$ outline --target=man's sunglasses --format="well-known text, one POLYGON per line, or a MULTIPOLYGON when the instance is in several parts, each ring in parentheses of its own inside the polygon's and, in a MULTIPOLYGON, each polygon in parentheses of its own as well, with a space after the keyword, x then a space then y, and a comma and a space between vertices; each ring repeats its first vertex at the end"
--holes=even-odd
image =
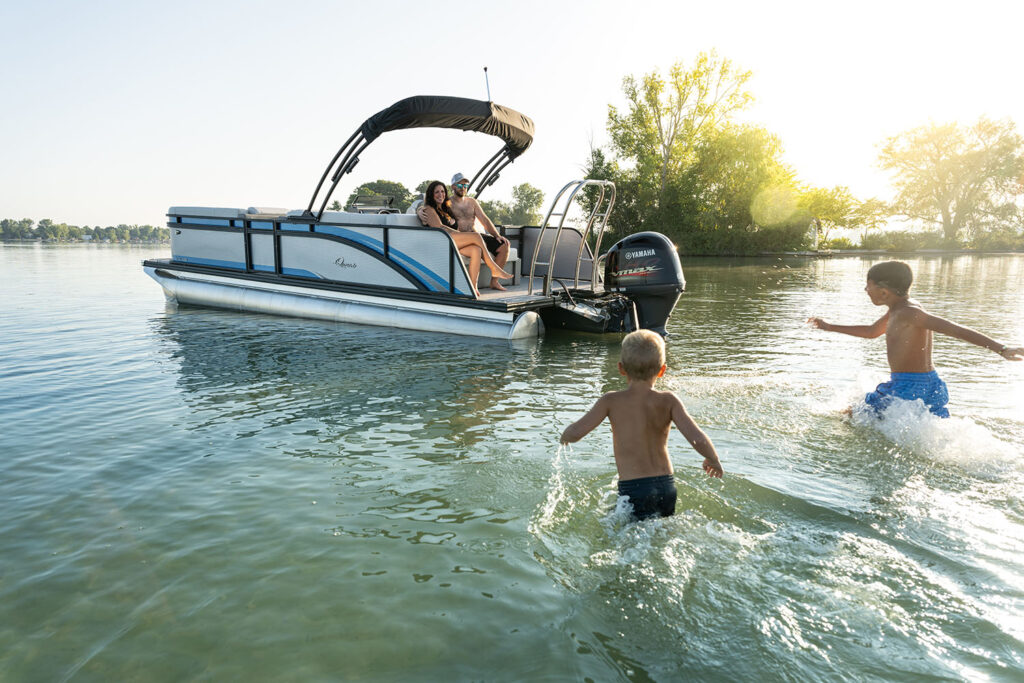
POLYGON ((457 183, 454 187, 468 188, 470 184, 468 183, 457 183))

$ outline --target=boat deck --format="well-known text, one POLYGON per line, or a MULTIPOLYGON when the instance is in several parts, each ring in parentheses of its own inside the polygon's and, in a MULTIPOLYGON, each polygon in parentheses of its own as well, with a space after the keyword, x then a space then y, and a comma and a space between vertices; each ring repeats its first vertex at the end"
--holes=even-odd
MULTIPOLYGON (((528 282, 528 276, 523 276, 518 284, 503 283, 506 289, 505 291, 495 290, 488 288, 481 288, 479 301, 490 303, 505 303, 512 309, 527 307, 531 304, 544 304, 550 301, 551 296, 543 296, 543 278, 539 277, 534 278, 533 294, 529 294, 528 282)), ((552 286, 552 294, 557 295, 563 290, 557 283, 552 286)), ((585 288, 589 287, 589 282, 580 281, 580 287, 585 288)), ((603 287, 599 285, 597 291, 603 293, 603 287)), ((568 287, 572 283, 571 279, 565 283, 568 287)))

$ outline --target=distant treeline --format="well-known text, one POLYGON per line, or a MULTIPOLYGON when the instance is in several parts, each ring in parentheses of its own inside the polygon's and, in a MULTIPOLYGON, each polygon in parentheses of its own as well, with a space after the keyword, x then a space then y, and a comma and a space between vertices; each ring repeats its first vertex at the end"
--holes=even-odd
POLYGON ((85 242, 118 243, 139 242, 154 243, 170 241, 170 234, 167 228, 144 225, 134 225, 120 224, 116 226, 96 227, 70 225, 63 223, 55 223, 49 219, 43 219, 36 224, 31 218, 19 219, 3 219, 0 223, 0 240, 7 241, 40 240, 46 242, 85 242))

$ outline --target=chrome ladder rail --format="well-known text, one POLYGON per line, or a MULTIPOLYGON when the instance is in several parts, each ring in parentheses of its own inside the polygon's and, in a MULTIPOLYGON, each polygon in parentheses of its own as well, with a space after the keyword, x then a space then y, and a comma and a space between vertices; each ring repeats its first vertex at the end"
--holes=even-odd
POLYGON ((600 219, 600 226, 596 235, 594 248, 590 259, 592 263, 591 274, 591 291, 596 291, 600 245, 615 198, 615 186, 613 182, 605 180, 584 179, 569 182, 559 191, 552 202, 543 222, 534 247, 528 281, 528 294, 533 294, 535 273, 537 266, 547 266, 547 270, 543 277, 543 296, 550 296, 553 276, 553 267, 559 241, 566 217, 573 202, 579 192, 587 186, 598 186, 600 190, 597 201, 587 220, 577 255, 574 276, 574 289, 579 288, 579 273, 588 238, 592 230, 595 220, 600 219), (542 242, 552 217, 560 217, 551 245, 546 262, 538 262, 542 242), (561 211, 555 211, 564 196, 565 201, 561 211), (605 208, 606 195, 609 200, 605 208))

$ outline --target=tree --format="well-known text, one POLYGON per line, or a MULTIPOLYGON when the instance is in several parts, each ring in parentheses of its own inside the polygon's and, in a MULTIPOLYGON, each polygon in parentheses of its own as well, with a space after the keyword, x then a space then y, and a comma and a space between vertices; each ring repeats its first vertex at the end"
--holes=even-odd
POLYGON ((885 204, 876 199, 870 199, 862 202, 853 196, 847 187, 837 186, 830 189, 822 188, 807 188, 801 193, 800 206, 809 216, 821 241, 827 241, 832 229, 873 229, 878 228, 887 212, 885 204))
POLYGON ((380 179, 376 181, 365 183, 357 188, 348 198, 345 205, 351 205, 359 195, 366 196, 389 196, 393 198, 391 207, 404 212, 411 204, 413 200, 413 194, 402 183, 380 179))
POLYGON ((670 67, 668 80, 663 80, 655 70, 638 81, 630 75, 623 80, 623 91, 627 99, 627 110, 622 113, 613 105, 609 106, 608 129, 615 152, 633 165, 639 194, 637 201, 657 212, 664 207, 666 193, 671 177, 686 168, 692 161, 693 150, 702 135, 726 122, 730 116, 745 107, 753 97, 743 89, 752 73, 735 68, 729 59, 720 59, 714 51, 699 54, 692 69, 686 70, 680 61, 670 67))
POLYGON ((34 236, 33 231, 35 223, 32 219, 25 218, 20 220, 8 219, 3 219, 0 223, 0 237, 4 240, 15 240, 32 239, 34 236))
POLYGON ((498 200, 480 200, 479 202, 482 210, 495 225, 508 225, 513 224, 512 217, 512 207, 506 202, 498 200))
POLYGON ((777 250, 801 247, 806 240, 810 218, 800 205, 800 194, 794 171, 781 161, 782 147, 778 138, 761 127, 725 125, 704 134, 694 147, 692 163, 675 177, 671 201, 666 206, 665 232, 675 239, 684 250, 693 253, 752 253, 765 250, 777 250))
POLYGON ((526 182, 513 187, 512 200, 509 223, 515 225, 538 225, 542 219, 540 212, 544 198, 544 192, 526 182))
POLYGON ((540 211, 544 196, 542 191, 526 182, 514 187, 512 191, 513 200, 511 204, 500 200, 480 200, 480 206, 495 225, 538 225, 542 218, 540 211))
POLYGON ((885 142, 879 157, 880 166, 894 174, 893 183, 897 193, 891 207, 895 213, 928 224, 940 226, 947 242, 952 243, 971 237, 974 232, 1003 229, 1011 225, 1019 225, 1022 213, 1017 198, 1024 194, 1024 142, 1016 132, 1012 121, 992 121, 983 117, 975 125, 966 127, 956 124, 930 124, 896 135, 885 142))

